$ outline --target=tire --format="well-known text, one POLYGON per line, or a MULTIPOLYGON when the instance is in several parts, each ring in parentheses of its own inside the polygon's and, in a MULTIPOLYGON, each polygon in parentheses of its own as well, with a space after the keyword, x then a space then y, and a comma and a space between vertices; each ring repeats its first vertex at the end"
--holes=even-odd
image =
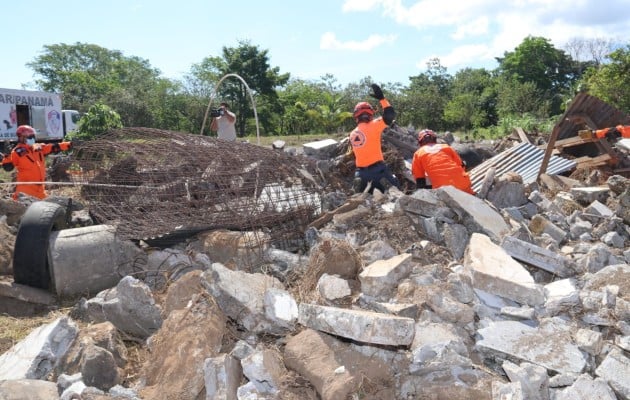
POLYGON ((44 201, 38 201, 30 205, 21 219, 16 237, 13 258, 13 271, 15 283, 43 289, 50 289, 51 277, 48 260, 48 252, 50 233, 54 230, 60 230, 66 228, 66 209, 61 205, 44 201))

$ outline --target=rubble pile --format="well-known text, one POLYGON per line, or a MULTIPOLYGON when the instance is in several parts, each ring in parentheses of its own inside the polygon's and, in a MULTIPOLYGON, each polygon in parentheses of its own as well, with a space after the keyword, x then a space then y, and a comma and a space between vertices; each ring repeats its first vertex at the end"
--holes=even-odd
POLYGON ((146 270, 123 277, 115 287, 79 300, 68 314, 36 329, 0 356, 0 398, 56 399, 349 399, 630 399, 630 179, 614 174, 601 186, 586 186, 577 181, 544 175, 539 183, 524 184, 515 176, 497 177, 481 199, 450 187, 404 193, 395 190, 355 195, 314 222, 305 233, 310 252, 297 254, 262 243, 255 263, 237 249, 216 248, 215 242, 236 246, 237 241, 216 239, 236 232, 212 230, 167 249, 144 248, 146 270))

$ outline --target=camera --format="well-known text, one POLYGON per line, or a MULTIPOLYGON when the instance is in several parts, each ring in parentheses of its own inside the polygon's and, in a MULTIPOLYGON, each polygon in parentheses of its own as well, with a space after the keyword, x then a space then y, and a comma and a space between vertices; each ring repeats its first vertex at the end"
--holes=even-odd
POLYGON ((223 108, 218 108, 216 109, 212 109, 210 114, 212 118, 213 117, 219 117, 224 115, 224 111, 223 108))

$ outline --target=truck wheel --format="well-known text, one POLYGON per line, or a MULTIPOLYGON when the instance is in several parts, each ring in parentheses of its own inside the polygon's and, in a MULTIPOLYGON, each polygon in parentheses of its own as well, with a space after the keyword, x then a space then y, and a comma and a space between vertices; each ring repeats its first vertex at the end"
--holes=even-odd
POLYGON ((51 280, 48 262, 48 252, 50 233, 54 230, 60 230, 66 228, 66 212, 64 207, 58 204, 43 201, 39 201, 30 205, 21 219, 16 237, 13 258, 14 282, 42 289, 49 289, 51 280))

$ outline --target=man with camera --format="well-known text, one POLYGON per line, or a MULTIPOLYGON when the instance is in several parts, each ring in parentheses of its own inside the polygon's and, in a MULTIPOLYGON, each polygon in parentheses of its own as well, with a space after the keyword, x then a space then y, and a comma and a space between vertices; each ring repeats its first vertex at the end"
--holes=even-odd
POLYGON ((236 118, 235 114, 230 111, 227 103, 221 102, 219 108, 211 111, 212 123, 211 121, 210 129, 217 132, 217 138, 232 141, 236 141, 236 133, 235 124, 236 118))

